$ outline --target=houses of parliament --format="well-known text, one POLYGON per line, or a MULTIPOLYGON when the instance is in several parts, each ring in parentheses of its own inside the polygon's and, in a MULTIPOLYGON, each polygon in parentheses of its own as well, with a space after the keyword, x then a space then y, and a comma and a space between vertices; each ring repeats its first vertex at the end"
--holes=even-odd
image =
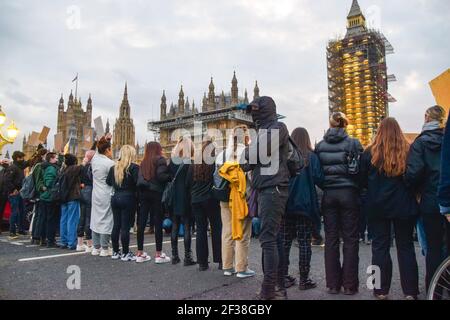
MULTIPOLYGON (((83 159, 86 151, 90 149, 97 134, 92 126, 93 101, 90 94, 88 99, 86 109, 84 109, 80 98, 74 96, 71 91, 66 108, 63 96, 59 100, 57 116, 57 130, 56 135, 60 135, 65 146, 68 142, 69 148, 69 152, 75 154, 80 164, 83 159)), ((121 147, 124 145, 132 145, 136 147, 138 163, 143 157, 143 150, 135 141, 135 129, 131 113, 131 108, 128 99, 128 89, 126 83, 123 96, 119 109, 119 115, 115 122, 112 133, 113 137, 112 143, 114 157, 117 158, 121 147)), ((27 158, 31 158, 37 147, 30 144, 30 135, 24 136, 22 148, 27 158)), ((109 119, 106 124, 105 133, 110 133, 109 119)))

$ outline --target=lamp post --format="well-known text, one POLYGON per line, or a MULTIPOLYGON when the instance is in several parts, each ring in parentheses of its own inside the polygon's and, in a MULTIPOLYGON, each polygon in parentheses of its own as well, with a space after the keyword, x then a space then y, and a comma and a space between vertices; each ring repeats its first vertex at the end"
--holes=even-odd
POLYGON ((5 145, 9 144, 13 144, 19 132, 18 128, 15 126, 14 121, 11 121, 11 123, 7 128, 7 134, 5 137, 1 131, 1 128, 5 125, 6 121, 6 114, 2 111, 2 107, 0 105, 0 155, 2 154, 2 150, 5 145))

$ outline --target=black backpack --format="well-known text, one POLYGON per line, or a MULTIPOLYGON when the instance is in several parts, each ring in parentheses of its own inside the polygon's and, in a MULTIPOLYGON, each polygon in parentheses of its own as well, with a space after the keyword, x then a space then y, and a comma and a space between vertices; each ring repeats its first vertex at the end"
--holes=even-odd
POLYGON ((291 177, 296 177, 304 167, 304 159, 297 146, 290 136, 289 138, 288 144, 288 148, 287 165, 291 177))
POLYGON ((228 181, 222 177, 219 173, 220 167, 216 165, 216 169, 213 175, 213 182, 212 193, 214 198, 219 201, 224 202, 229 202, 230 200, 230 195, 231 189, 230 191, 229 181, 228 181))
POLYGON ((70 187, 68 184, 68 179, 64 172, 65 171, 61 171, 55 180, 53 187, 50 189, 51 201, 56 202, 61 204, 64 203, 68 202, 70 191, 70 187))

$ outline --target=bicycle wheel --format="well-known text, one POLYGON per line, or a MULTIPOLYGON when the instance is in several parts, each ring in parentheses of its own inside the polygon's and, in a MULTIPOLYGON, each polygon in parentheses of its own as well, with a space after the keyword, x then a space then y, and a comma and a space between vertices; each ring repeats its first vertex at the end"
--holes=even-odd
POLYGON ((428 295, 428 300, 450 300, 450 257, 442 263, 442 264, 438 269, 432 279, 429 290, 428 295))

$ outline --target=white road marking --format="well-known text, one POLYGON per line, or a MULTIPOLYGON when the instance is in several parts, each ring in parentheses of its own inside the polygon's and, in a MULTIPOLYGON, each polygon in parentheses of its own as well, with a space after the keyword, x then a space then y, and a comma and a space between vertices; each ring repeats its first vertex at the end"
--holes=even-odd
MULTIPOLYGON (((82 255, 86 254, 86 252, 75 252, 71 253, 59 254, 54 255, 42 256, 28 258, 24 258, 17 260, 20 262, 24 262, 40 260, 55 258, 82 255)), ((156 243, 147 243, 149 244, 144 244, 144 247, 156 245, 156 243)), ((171 242, 169 239, 168 241, 164 241, 163 244, 170 244, 171 242)), ((132 248, 137 248, 137 245, 133 245, 129 247, 132 248)), ((178 242, 183 242, 184 240, 179 238, 178 242)), ((193 236, 192 240, 196 240, 195 236, 194 238, 193 236)))
POLYGON ((24 243, 16 242, 10 242, 10 244, 22 246, 24 245, 24 243))
POLYGON ((37 245, 27 245, 26 248, 40 247, 38 246, 40 245, 35 244, 37 245))

